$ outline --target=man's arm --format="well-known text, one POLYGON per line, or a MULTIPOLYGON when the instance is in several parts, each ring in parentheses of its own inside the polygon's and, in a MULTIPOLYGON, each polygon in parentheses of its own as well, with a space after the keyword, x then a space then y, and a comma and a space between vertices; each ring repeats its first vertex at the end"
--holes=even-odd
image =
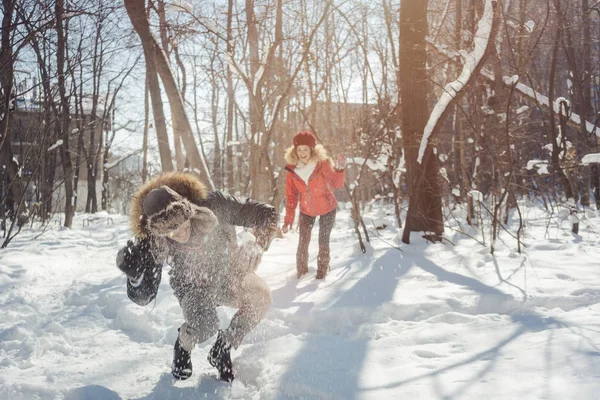
POLYGON ((120 250, 117 255, 117 267, 127 275, 127 293, 129 298, 137 304, 144 306, 151 302, 156 296, 161 279, 162 271, 162 264, 156 261, 151 251, 151 239, 142 239, 135 243, 130 240, 125 247, 120 250))
POLYGON ((256 201, 249 198, 242 200, 230 195, 225 194, 219 191, 212 191, 208 196, 206 200, 209 204, 209 208, 213 211, 219 220, 233 225, 254 228, 258 244, 266 250, 268 248, 277 228, 277 224, 279 216, 274 207, 268 204, 256 201))

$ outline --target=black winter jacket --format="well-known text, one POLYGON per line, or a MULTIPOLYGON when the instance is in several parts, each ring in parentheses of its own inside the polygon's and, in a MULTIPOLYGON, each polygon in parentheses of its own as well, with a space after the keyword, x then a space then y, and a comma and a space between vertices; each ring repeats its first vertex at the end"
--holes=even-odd
MULTIPOLYGON (((128 255, 127 262, 123 261, 124 257, 117 257, 121 262, 120 268, 135 280, 127 279, 127 292, 130 299, 140 305, 147 305, 155 298, 160 284, 163 264, 167 262, 171 266, 170 283, 177 298, 180 299, 191 290, 202 290, 204 295, 212 295, 218 301, 220 291, 227 282, 229 271, 230 254, 236 247, 235 226, 254 228, 259 232, 264 229, 268 230, 277 225, 278 215, 273 206, 249 199, 242 200, 218 191, 213 191, 190 198, 194 206, 206 208, 214 213, 218 222, 213 231, 207 234, 202 234, 192 218, 192 236, 187 244, 181 244, 166 238, 153 235, 144 225, 144 217, 140 213, 141 207, 132 206, 132 226, 136 236, 136 243, 131 242, 121 251, 128 255)), ((187 198, 190 192, 186 192, 185 188, 178 187, 177 180, 171 185, 163 179, 152 185, 152 181, 141 189, 134 197, 134 203, 138 206, 145 196, 153 186, 166 184, 187 198)), ((176 178, 187 180, 186 185, 195 185, 199 183, 194 177, 180 173, 173 173, 176 178)))

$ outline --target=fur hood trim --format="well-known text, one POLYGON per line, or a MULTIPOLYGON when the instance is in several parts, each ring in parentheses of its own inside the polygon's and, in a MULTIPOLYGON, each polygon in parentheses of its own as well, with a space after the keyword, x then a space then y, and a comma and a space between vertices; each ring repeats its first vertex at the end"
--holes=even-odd
MULTIPOLYGON (((325 148, 321 144, 317 144, 314 148, 312 148, 310 161, 320 162, 321 161, 327 160, 331 163, 333 162, 329 157, 325 148)), ((298 162, 298 157, 294 146, 290 146, 286 150, 284 158, 285 162, 289 165, 296 166, 298 162)))
POLYGON ((130 205, 130 223, 132 231, 137 238, 144 238, 152 234, 149 225, 150 221, 145 215, 143 209, 143 204, 146 197, 150 191, 164 185, 172 189, 182 196, 185 199, 171 205, 161 213, 154 215, 152 219, 153 223, 158 223, 158 226, 165 227, 163 219, 159 218, 162 214, 170 210, 170 215, 176 218, 188 218, 197 213, 201 207, 197 207, 207 195, 207 190, 204 184, 192 173, 176 172, 170 172, 159 175, 142 185, 132 197, 130 205))

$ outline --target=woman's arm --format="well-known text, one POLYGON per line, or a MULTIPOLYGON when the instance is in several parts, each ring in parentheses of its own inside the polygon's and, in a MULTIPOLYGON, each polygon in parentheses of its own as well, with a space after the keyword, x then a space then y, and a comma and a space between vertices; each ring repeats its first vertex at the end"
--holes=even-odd
POLYGON ((339 189, 344 186, 345 174, 345 169, 340 170, 332 168, 331 163, 327 160, 322 162, 325 164, 323 169, 325 177, 330 186, 334 189, 339 189))

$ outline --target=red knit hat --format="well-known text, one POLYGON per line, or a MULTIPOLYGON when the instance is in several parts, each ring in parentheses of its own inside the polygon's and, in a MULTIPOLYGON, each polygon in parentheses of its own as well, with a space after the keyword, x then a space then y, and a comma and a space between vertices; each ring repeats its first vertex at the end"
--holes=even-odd
POLYGON ((296 148, 301 145, 310 146, 308 147, 314 148, 316 145, 316 138, 313 133, 306 131, 302 132, 300 132, 295 135, 293 139, 293 144, 295 148, 296 148))

